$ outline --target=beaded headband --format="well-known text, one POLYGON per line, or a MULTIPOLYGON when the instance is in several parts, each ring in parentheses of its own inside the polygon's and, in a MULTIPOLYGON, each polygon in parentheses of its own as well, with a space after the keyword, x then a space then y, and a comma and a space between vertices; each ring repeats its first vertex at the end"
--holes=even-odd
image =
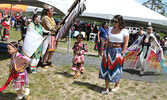
POLYGON ((14 48, 16 48, 10 41, 9 45, 10 45, 14 48))

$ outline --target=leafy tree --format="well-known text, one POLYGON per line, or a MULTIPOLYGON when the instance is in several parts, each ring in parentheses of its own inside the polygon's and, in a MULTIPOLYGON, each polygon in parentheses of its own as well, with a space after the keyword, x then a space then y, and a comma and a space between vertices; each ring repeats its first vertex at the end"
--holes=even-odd
POLYGON ((162 0, 149 0, 145 2, 144 1, 143 5, 151 9, 152 10, 153 10, 161 14, 165 14, 165 10, 166 10, 164 7, 164 3, 163 5, 162 0))

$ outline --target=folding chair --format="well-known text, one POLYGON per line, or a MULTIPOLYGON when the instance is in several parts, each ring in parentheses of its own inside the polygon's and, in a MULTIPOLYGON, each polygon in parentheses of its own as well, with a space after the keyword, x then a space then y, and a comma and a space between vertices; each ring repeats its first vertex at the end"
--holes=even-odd
POLYGON ((83 38, 86 38, 86 32, 81 31, 81 33, 83 36, 83 38))
POLYGON ((94 42, 95 42, 96 36, 98 34, 92 33, 90 33, 89 37, 89 41, 94 42))

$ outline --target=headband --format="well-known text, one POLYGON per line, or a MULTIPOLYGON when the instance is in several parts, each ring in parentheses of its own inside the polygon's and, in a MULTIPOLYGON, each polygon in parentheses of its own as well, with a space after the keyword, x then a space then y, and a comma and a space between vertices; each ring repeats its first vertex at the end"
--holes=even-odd
POLYGON ((13 46, 12 47, 16 48, 10 41, 9 45, 13 46))

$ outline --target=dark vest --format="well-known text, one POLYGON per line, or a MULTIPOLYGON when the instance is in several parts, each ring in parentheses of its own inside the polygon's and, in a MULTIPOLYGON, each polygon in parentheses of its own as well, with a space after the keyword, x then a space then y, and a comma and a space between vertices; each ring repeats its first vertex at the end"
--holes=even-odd
POLYGON ((146 43, 144 42, 146 38, 147 35, 144 35, 142 43, 142 49, 141 50, 137 56, 139 56, 142 52, 144 48, 144 46, 147 46, 147 50, 145 55, 144 58, 145 59, 146 59, 149 48, 151 45, 151 40, 154 38, 151 36, 150 35, 149 39, 148 43, 146 43))

